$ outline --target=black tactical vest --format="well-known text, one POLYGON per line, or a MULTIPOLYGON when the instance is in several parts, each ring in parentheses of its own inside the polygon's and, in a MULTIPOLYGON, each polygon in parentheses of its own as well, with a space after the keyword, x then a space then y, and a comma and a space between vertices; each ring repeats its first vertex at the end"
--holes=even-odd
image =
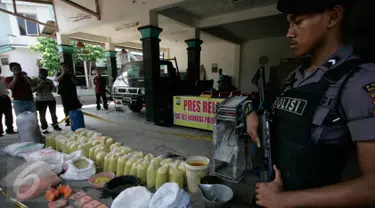
POLYGON ((314 124, 312 122, 315 111, 328 88, 346 75, 346 77, 340 88, 340 92, 337 101, 339 101, 341 92, 343 87, 347 81, 359 68, 358 66, 364 62, 357 60, 350 60, 326 72, 323 77, 319 82, 311 83, 297 88, 285 89, 272 105, 273 116, 272 117, 272 157, 273 161, 281 171, 283 181, 285 190, 300 190, 320 187, 337 183, 341 181, 341 174, 345 164, 350 145, 350 140, 348 143, 334 144, 316 144, 312 142, 311 135, 311 130, 314 124))

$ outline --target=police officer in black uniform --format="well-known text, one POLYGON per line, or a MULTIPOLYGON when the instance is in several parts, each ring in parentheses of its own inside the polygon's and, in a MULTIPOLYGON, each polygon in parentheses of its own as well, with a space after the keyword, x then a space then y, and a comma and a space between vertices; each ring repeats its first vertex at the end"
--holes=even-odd
MULTIPOLYGON (((359 207, 375 205, 375 64, 367 63, 354 54, 351 46, 343 44, 343 25, 350 11, 352 4, 346 0, 279 0, 277 7, 279 11, 288 14, 289 29, 287 35, 290 42, 290 48, 296 56, 309 56, 308 60, 292 73, 287 79, 280 95, 272 101, 270 107, 273 113, 271 128, 272 157, 274 164, 275 178, 272 182, 256 184, 256 204, 265 208, 314 207, 359 207), (361 174, 357 179, 341 182, 341 175, 346 162, 349 150, 353 143, 356 148, 361 174)), ((258 112, 252 112, 247 119, 247 126, 248 132, 252 139, 260 145, 257 132, 258 126, 258 112)))

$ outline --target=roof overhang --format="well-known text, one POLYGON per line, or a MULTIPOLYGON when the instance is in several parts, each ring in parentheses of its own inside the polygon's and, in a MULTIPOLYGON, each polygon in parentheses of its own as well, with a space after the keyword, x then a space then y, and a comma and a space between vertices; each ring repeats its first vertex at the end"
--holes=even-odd
POLYGON ((0 53, 4 53, 15 49, 11 44, 7 44, 5 45, 1 45, 0 48, 0 53))

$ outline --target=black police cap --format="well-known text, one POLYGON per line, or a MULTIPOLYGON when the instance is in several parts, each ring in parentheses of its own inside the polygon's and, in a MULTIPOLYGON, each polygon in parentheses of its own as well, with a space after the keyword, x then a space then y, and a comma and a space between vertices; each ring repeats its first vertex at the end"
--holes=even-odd
POLYGON ((279 0, 277 6, 277 8, 280 12, 289 14, 292 13, 304 13, 317 12, 321 12, 325 10, 326 9, 334 7, 336 5, 346 5, 351 3, 351 0, 279 0))

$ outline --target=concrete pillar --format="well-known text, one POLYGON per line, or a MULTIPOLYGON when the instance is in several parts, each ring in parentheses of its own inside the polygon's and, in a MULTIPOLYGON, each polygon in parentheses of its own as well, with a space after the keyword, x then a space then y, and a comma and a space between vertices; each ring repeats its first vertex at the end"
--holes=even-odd
POLYGON ((117 77, 118 76, 117 61, 117 53, 115 50, 115 46, 110 40, 106 43, 105 44, 105 53, 107 61, 108 79, 108 84, 110 87, 112 86, 114 81, 117 77))
POLYGON ((67 67, 69 72, 74 73, 75 73, 74 67, 73 52, 73 48, 70 44, 69 39, 70 41, 69 36, 66 35, 56 34, 59 51, 61 54, 61 58, 62 58, 61 62, 64 62, 67 67))
POLYGON ((200 59, 201 45, 203 42, 200 38, 200 32, 198 29, 194 28, 190 31, 190 35, 191 39, 185 40, 186 43, 188 47, 187 46, 188 65, 188 69, 187 74, 188 72, 188 78, 189 82, 194 83, 199 80, 200 74, 200 59))
POLYGON ((159 43, 160 41, 159 36, 162 31, 162 29, 158 27, 158 14, 150 11, 148 21, 148 25, 143 26, 138 28, 142 36, 141 40, 142 42, 143 58, 143 62, 145 73, 145 84, 146 106, 146 121, 151 122, 156 122, 155 114, 156 116, 156 111, 163 102, 157 102, 157 95, 160 94, 158 85, 160 74, 160 47, 159 43))

